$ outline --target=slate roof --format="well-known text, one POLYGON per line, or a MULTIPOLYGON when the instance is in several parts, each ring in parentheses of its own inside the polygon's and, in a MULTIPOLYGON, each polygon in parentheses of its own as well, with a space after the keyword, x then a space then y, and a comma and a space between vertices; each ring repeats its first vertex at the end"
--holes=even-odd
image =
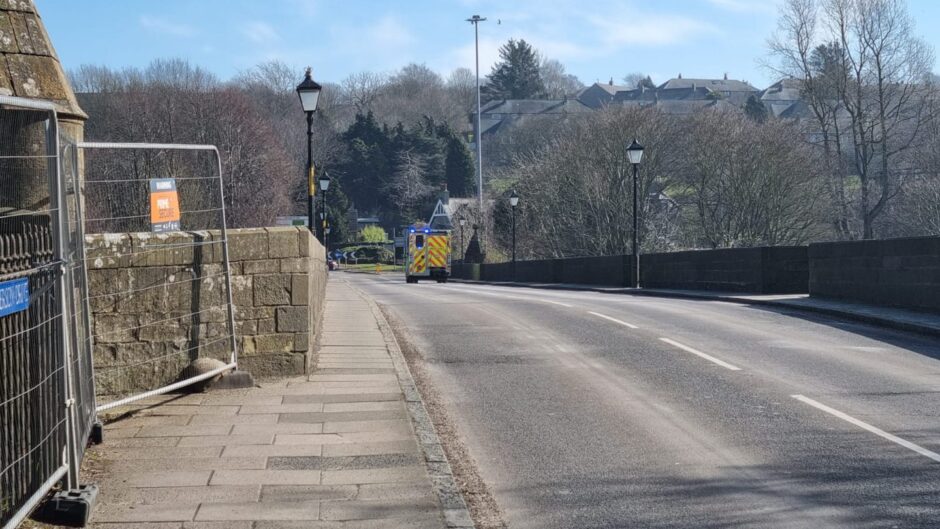
POLYGON ((541 115, 556 115, 579 114, 592 112, 594 110, 575 99, 567 99, 556 100, 499 100, 490 102, 481 108, 481 124, 482 134, 495 133, 499 128, 515 122, 528 116, 541 115))
POLYGON ((48 100, 56 103, 62 116, 84 120, 87 116, 80 108, 73 92, 70 87, 51 42, 32 0, 0 0, 0 95, 48 100))
POLYGON ((694 87, 703 87, 717 91, 746 92, 758 92, 759 90, 746 82, 732 79, 690 79, 681 77, 670 79, 658 87, 661 90, 688 89, 694 87))

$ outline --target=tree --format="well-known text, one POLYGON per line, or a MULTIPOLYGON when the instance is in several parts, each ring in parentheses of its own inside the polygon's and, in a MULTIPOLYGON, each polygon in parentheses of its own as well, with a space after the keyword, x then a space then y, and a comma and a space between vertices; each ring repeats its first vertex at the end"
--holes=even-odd
POLYGON ((936 118, 936 87, 930 82, 934 51, 913 33, 913 23, 902 0, 788 0, 782 7, 778 32, 771 41, 771 51, 779 59, 779 71, 802 80, 804 95, 815 116, 831 179, 830 192, 839 212, 835 215, 835 226, 844 237, 873 238, 876 226, 894 199, 902 193, 908 176, 916 172, 914 151, 926 125, 936 118), (854 197, 848 195, 850 186, 858 189, 854 197))
POLYGON ((451 195, 457 197, 472 197, 476 192, 475 169, 473 158, 465 142, 458 137, 450 128, 444 136, 446 144, 445 166, 446 182, 451 195))
POLYGON ((766 107, 755 94, 748 97, 743 108, 745 115, 756 123, 764 123, 768 117, 768 112, 766 107))
POLYGON ((636 72, 625 75, 622 79, 626 86, 633 89, 637 89, 643 87, 649 89, 654 89, 655 85, 650 76, 637 72, 636 72))
POLYGON ((504 99, 539 99, 545 96, 545 87, 542 80, 539 67, 540 61, 537 52, 524 40, 517 40, 511 39, 499 49, 501 61, 494 66, 483 91, 487 100, 504 99))
POLYGON ((387 232, 379 226, 375 225, 367 225, 359 232, 359 241, 367 243, 386 243, 388 240, 387 232))
POLYGON ((541 63, 539 69, 539 74, 543 83, 546 97, 553 99, 560 99, 567 96, 573 95, 584 87, 583 83, 574 75, 567 73, 564 66, 560 61, 553 59, 544 59, 541 63))

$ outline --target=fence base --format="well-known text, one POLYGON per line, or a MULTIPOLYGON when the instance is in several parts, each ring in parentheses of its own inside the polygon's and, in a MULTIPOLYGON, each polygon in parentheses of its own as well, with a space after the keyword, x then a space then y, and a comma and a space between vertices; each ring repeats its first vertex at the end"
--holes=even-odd
POLYGON ((94 445, 99 445, 103 443, 104 439, 104 425, 99 420, 93 423, 89 436, 89 442, 94 445))
POLYGON ((89 521, 98 493, 98 487, 94 484, 82 485, 77 489, 57 492, 38 507, 30 517, 34 520, 46 524, 70 527, 85 527, 89 521))

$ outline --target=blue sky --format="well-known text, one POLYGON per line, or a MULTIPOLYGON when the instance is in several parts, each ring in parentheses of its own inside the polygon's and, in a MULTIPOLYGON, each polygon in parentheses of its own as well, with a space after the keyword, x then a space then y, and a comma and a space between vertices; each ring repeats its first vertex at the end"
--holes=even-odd
MULTIPOLYGON (((490 19, 480 25, 481 72, 487 73, 496 60, 498 47, 509 38, 524 38, 549 57, 560 60, 585 83, 618 79, 631 72, 645 72, 661 83, 681 72, 684 77, 719 77, 724 73, 763 88, 774 77, 757 62, 766 58, 766 41, 776 26, 777 0, 450 0, 95 0, 35 0, 65 68, 87 63, 114 66, 144 66, 154 58, 183 57, 226 78, 264 60, 279 59, 298 68, 311 64, 317 80, 337 81, 357 71, 392 71, 410 62, 423 63, 444 74, 460 66, 473 68, 473 29, 464 19, 477 13, 490 19)), ((940 2, 933 0, 910 0, 909 8, 917 23, 917 32, 940 50, 940 35, 930 29, 940 23, 940 2)))

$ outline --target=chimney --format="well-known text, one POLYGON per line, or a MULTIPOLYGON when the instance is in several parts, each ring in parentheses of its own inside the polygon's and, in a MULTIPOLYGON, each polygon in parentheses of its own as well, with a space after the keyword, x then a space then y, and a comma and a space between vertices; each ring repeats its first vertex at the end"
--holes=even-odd
POLYGON ((678 75, 678 79, 682 79, 682 76, 681 71, 678 75))
POLYGON ((609 86, 613 86, 614 84, 612 76, 609 81, 609 86))
POLYGON ((724 80, 727 81, 728 79, 728 74, 726 71, 724 74, 724 80))
POLYGON ((441 190, 439 198, 443 204, 447 205, 449 202, 449 192, 446 183, 441 183, 441 190))

